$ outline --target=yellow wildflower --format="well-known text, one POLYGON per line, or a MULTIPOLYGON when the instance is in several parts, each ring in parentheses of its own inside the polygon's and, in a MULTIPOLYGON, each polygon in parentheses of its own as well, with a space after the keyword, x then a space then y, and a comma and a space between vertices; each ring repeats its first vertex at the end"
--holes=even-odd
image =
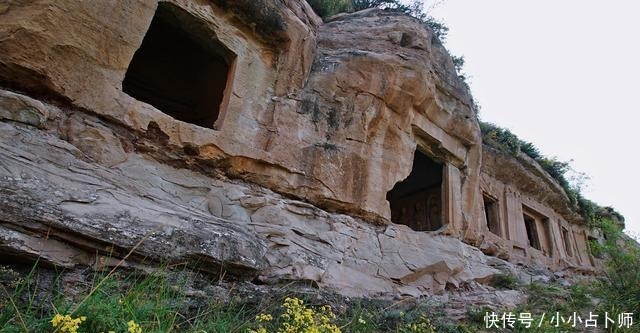
POLYGON ((134 323, 136 322, 132 320, 128 322, 128 332, 131 333, 142 333, 142 330, 140 325, 136 323, 134 323))
MULTIPOLYGON (((279 318, 280 326, 272 328, 278 333, 342 333, 336 325, 330 322, 336 318, 330 306, 324 306, 317 309, 308 308, 304 305, 304 301, 297 298, 286 298, 282 304, 283 311, 279 318)), ((255 318, 259 323, 270 322, 274 318, 270 315, 260 314, 255 318)), ((272 332, 260 324, 255 330, 249 330, 249 333, 268 333, 272 332)))
POLYGON ((270 314, 261 314, 257 316, 256 315, 256 320, 260 322, 268 322, 274 319, 273 318, 270 314))
POLYGON ((54 329, 61 333, 76 333, 79 327, 82 322, 86 321, 86 317, 82 316, 77 318, 73 318, 69 315, 56 314, 50 321, 54 329))
POLYGON ((425 315, 421 315, 416 322, 411 323, 407 324, 404 328, 401 329, 401 332, 406 333, 436 333, 436 328, 432 325, 430 321, 425 315))

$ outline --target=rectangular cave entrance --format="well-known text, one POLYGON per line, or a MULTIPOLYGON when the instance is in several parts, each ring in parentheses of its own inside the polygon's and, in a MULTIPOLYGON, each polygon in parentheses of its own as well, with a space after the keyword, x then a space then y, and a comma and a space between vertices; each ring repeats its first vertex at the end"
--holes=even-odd
POLYGON ((566 228, 562 227, 562 239, 564 246, 566 254, 570 257, 573 255, 572 253, 569 235, 569 231, 566 228))
POLYGON ((492 197, 486 194, 483 194, 483 200, 485 216, 488 228, 490 232, 498 236, 501 236, 500 215, 498 201, 492 197))
POLYGON ((541 250, 536 221, 534 217, 524 213, 523 216, 526 230, 529 243, 530 246, 536 249, 541 250))
POLYGON ((523 205, 523 217, 529 243, 530 246, 538 250, 542 251, 544 255, 548 256, 552 255, 550 224, 549 218, 534 210, 523 205))
POLYGON ((126 73, 123 83, 123 91, 129 95, 154 107, 176 119, 203 127, 212 128, 225 104, 229 93, 225 91, 230 84, 232 68, 235 57, 222 43, 203 33, 203 24, 186 11, 172 4, 161 2, 140 47, 135 53, 126 73))
POLYGON ((442 186, 443 180, 443 165, 436 162, 420 151, 416 150, 414 156, 412 171, 408 177, 394 186, 392 190, 388 192, 386 197, 390 204, 392 222, 406 225, 416 231, 434 231, 440 229, 443 225, 443 203, 442 194, 443 190, 442 186))

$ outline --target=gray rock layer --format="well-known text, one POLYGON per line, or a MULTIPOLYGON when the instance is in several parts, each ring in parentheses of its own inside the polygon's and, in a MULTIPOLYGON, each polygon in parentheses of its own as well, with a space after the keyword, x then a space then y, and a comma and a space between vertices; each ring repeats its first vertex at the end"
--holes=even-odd
MULTIPOLYGON (((415 232, 402 225, 376 226, 346 215, 330 213, 303 202, 289 199, 261 187, 223 178, 214 178, 185 169, 178 169, 133 152, 125 153, 121 146, 62 140, 55 130, 43 130, 17 121, 0 123, 0 248, 3 253, 20 258, 35 259, 57 266, 70 267, 77 265, 113 265, 129 254, 124 265, 186 263, 202 271, 243 279, 258 279, 269 284, 292 280, 309 281, 346 295, 421 295, 464 283, 485 281, 500 271, 487 264, 487 258, 479 250, 451 237, 415 232), (105 166, 100 156, 122 155, 115 165, 105 166)), ((54 118, 68 118, 59 122, 64 129, 73 120, 76 132, 97 133, 109 143, 115 135, 100 120, 87 117, 66 116, 56 107, 45 105, 54 118)))

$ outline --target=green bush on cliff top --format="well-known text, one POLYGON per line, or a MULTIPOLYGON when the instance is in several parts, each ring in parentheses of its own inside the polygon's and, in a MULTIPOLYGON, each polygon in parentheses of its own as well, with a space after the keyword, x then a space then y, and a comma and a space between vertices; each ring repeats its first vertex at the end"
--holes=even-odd
POLYGON ((308 0, 308 2, 316 13, 317 14, 322 17, 328 17, 334 15, 338 13, 345 12, 349 9, 349 0, 308 0))
MULTIPOLYGON (((560 161, 556 158, 544 156, 532 143, 522 140, 517 136, 507 129, 503 128, 491 123, 480 121, 480 126, 483 143, 506 154, 519 158, 521 153, 529 157, 535 161, 553 178, 561 185, 571 202, 585 220, 588 226, 593 227, 599 227, 602 220, 606 218, 613 219, 623 222, 624 218, 611 207, 602 207, 584 197, 581 192, 580 185, 570 182, 567 175, 572 170, 569 162, 560 161)), ((578 175, 585 177, 583 173, 578 175)))
POLYGON ((411 4, 407 4, 400 0, 308 0, 308 2, 316 13, 323 18, 329 17, 343 12, 356 11, 372 8, 379 8, 391 11, 403 13, 419 20, 433 32, 439 41, 444 41, 449 30, 447 26, 441 22, 430 16, 424 10, 424 0, 414 0, 411 4))

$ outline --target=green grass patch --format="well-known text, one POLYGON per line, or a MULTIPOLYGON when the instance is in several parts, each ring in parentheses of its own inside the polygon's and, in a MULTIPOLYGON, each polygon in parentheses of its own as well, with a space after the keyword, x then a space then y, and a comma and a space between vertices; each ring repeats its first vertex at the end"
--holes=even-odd
POLYGON ((519 285, 518 280, 516 276, 512 274, 498 274, 493 277, 490 282, 490 285, 497 289, 512 290, 516 289, 519 285))
POLYGON ((368 300, 351 301, 347 304, 339 297, 331 302, 314 292, 273 287, 275 291, 257 295, 248 294, 244 291, 235 295, 233 282, 218 288, 217 281, 194 280, 194 272, 164 269, 149 273, 127 270, 109 272, 73 271, 74 283, 69 283, 69 272, 52 273, 50 268, 41 269, 36 266, 20 274, 5 266, 0 266, 0 333, 37 332, 83 333, 91 332, 144 333, 176 332, 209 333, 251 332, 266 333, 285 331, 286 327, 294 328, 293 332, 313 332, 326 333, 349 332, 355 333, 386 332, 406 333, 473 332, 463 324, 448 322, 443 313, 426 303, 408 306, 402 301, 396 303, 368 300), (222 290, 225 297, 219 297, 220 293, 206 293, 212 288, 222 290), (332 302, 335 307, 326 307, 332 302))

